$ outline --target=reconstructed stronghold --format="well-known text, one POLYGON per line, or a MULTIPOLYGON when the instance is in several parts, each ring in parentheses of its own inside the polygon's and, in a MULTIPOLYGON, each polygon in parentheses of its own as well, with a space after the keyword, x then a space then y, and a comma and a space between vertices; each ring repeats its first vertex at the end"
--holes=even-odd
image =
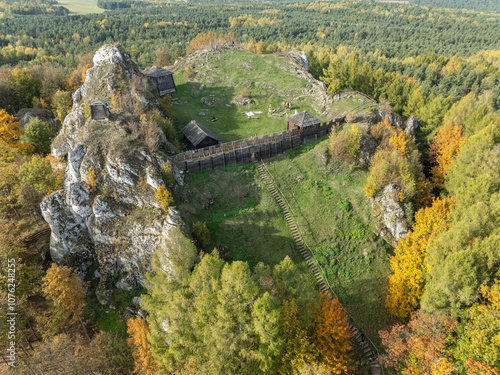
POLYGON ((346 121, 344 116, 336 118, 327 123, 320 120, 311 115, 306 112, 302 112, 289 118, 288 121, 291 120, 300 124, 281 132, 220 144, 189 151, 176 155, 175 159, 180 162, 184 170, 188 171, 199 170, 206 170, 220 168, 242 164, 265 158, 269 158, 317 139, 328 134, 333 126, 340 126, 346 121), (304 122, 300 122, 300 118, 308 118, 306 127, 304 122), (309 116, 313 117, 315 120, 311 119, 309 116), (299 116, 294 120, 295 116, 299 116))

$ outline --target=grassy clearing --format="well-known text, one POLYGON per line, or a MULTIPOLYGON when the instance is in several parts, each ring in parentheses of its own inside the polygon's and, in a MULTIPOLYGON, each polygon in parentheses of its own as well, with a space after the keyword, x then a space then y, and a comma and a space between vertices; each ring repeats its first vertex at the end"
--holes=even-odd
POLYGON ((349 167, 331 162, 326 163, 325 151, 328 143, 326 138, 315 144, 307 145, 276 158, 267 163, 268 168, 286 197, 296 215, 299 225, 306 241, 324 270, 331 285, 344 306, 357 323, 380 348, 378 331, 395 323, 390 317, 384 303, 388 285, 387 280, 389 272, 388 257, 393 249, 373 233, 374 225, 362 187, 366 179, 366 171, 349 167))
POLYGON ((227 246, 233 260, 242 260, 247 261, 254 267, 259 261, 272 266, 278 263, 288 255, 297 263, 304 262, 295 247, 285 220, 279 208, 265 186, 260 180, 253 164, 213 171, 200 171, 188 173, 185 182, 185 186, 175 191, 176 201, 181 203, 178 207, 184 220, 190 228, 194 221, 202 221, 206 223, 211 235, 211 240, 206 250, 209 251, 221 243, 227 246))
POLYGON ((66 8, 73 14, 80 14, 101 13, 105 11, 102 9, 97 7, 97 0, 63 0, 58 2, 58 5, 64 6, 66 8))
POLYGON ((295 70, 295 63, 288 57, 277 55, 260 55, 234 49, 236 50, 214 51, 205 55, 196 62, 178 64, 174 77, 178 91, 173 95, 175 111, 175 125, 179 132, 190 120, 195 120, 211 129, 223 142, 286 130, 286 113, 293 115, 295 111, 307 111, 326 121, 345 111, 361 105, 357 97, 348 98, 333 104, 324 105, 322 93, 317 84, 311 87, 305 74, 299 69, 298 74, 295 70), (269 114, 269 103, 273 109, 282 108, 282 102, 291 102, 292 109, 287 112, 283 109, 274 114, 269 114), (243 97, 251 99, 252 103, 245 106, 237 106, 233 103, 234 99, 243 97), (256 115, 257 119, 249 119, 243 112, 263 112, 256 115), (201 102, 202 98, 215 99, 215 104, 208 105, 201 102), (218 121, 212 122, 212 117, 216 117, 218 121))
MULTIPOLYGON (((305 239, 323 268, 331 285, 355 322, 380 349, 378 331, 395 324, 384 305, 388 285, 387 280, 389 272, 388 258, 392 250, 387 244, 373 233, 374 225, 362 187, 366 179, 366 171, 324 161, 328 140, 324 139, 295 149, 265 163, 291 205, 305 239)), ((200 171, 187 174, 186 185, 175 192, 181 213, 189 226, 195 221, 206 221, 212 237, 208 250, 221 243, 227 245, 233 259, 249 261, 253 265, 261 261, 272 266, 288 255, 297 262, 304 263, 296 249, 281 211, 259 178, 252 164, 215 171, 200 171), (210 197, 214 202, 209 205, 210 197)))

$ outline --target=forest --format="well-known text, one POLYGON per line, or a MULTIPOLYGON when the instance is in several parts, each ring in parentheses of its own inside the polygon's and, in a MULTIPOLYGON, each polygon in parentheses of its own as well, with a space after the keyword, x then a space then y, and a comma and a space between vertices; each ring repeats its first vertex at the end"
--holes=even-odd
MULTIPOLYGON (((431 374, 499 375, 500 363, 500 65, 500 5, 495 1, 410 0, 407 4, 367 1, 226 3, 222 1, 186 2, 98 0, 104 14, 70 15, 54 1, 0 1, 0 283, 2 342, 15 331, 18 371, 29 374, 84 373, 121 374, 367 374, 375 361, 389 374, 431 374), (286 179, 289 168, 301 171, 288 182, 332 199, 329 181, 340 189, 359 190, 360 202, 350 196, 336 202, 333 215, 347 227, 334 227, 329 241, 314 249, 329 276, 347 253, 367 252, 355 260, 369 263, 373 246, 388 267, 381 284, 386 322, 372 346, 381 350, 376 357, 364 354, 369 337, 352 332, 348 307, 360 302, 319 292, 307 264, 293 255, 278 229, 283 227, 271 197, 253 195, 258 175, 253 164, 228 168, 219 173, 204 171, 185 176, 186 186, 180 186, 171 155, 188 149, 178 129, 175 94, 158 99, 131 63, 112 72, 123 81, 105 81, 115 91, 106 98, 116 118, 98 126, 85 95, 99 90, 90 84, 100 71, 94 56, 101 46, 117 42, 140 67, 169 66, 184 80, 180 89, 187 93, 187 82, 201 83, 199 61, 192 57, 234 48, 249 59, 243 62, 251 73, 257 58, 297 50, 307 53, 310 78, 322 84, 332 98, 351 89, 372 98, 375 107, 356 113, 359 103, 345 110, 345 126, 334 128, 328 138, 289 152, 269 166, 277 178, 286 179), (77 146, 61 158, 55 151, 74 141, 64 132, 80 127, 87 132, 77 137, 93 160, 81 162, 81 195, 117 214, 115 219, 102 215, 100 238, 118 236, 108 250, 112 260, 92 259, 83 271, 76 257, 53 263, 48 254, 49 233, 41 202, 72 185, 77 146), (128 287, 117 253, 134 247, 130 240, 115 233, 140 227, 156 230, 158 220, 168 222, 168 237, 158 245, 143 280, 128 287), (267 264, 227 241, 210 247, 225 217, 247 217, 244 230, 256 237, 253 219, 260 214, 275 226, 269 252, 275 254, 267 264), (374 219, 356 215, 382 197, 390 186, 408 226, 406 235, 392 243, 374 235, 380 230, 374 219), (107 162, 109 171, 124 160, 134 169, 133 157, 159 164, 154 176, 149 165, 137 182, 138 209, 130 200, 119 201, 120 186, 110 186, 99 163, 107 162), (242 206, 222 211, 209 190, 218 184, 242 206), (171 225, 176 208, 189 218, 184 226, 171 225), (416 117, 419 126, 411 131, 398 124, 416 117), (7 311, 14 308, 18 315, 16 328, 9 324, 7 311), (113 272, 101 275, 98 263, 112 264, 113 272), (83 100, 72 94, 88 83, 83 100), (159 186, 150 181, 158 176, 159 186)), ((87 250, 94 238, 81 237, 77 245, 87 250)), ((204 85, 198 84, 192 95, 197 99, 204 85)), ((0 372, 8 368, 10 359, 4 357, 0 372)), ((334 277, 349 280, 356 276, 346 273, 334 277)), ((145 266, 140 254, 134 268, 145 266)), ((249 97, 249 90, 241 89, 241 97, 249 97)))

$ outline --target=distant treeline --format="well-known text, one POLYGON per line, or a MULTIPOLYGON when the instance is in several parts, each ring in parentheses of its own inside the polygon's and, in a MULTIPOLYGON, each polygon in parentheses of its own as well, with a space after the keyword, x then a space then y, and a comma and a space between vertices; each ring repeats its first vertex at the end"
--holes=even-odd
POLYGON ((144 6, 149 4, 150 3, 144 1, 124 0, 98 0, 96 5, 100 8, 109 10, 122 9, 130 8, 140 6, 144 6))
POLYGON ((497 0, 410 0, 410 3, 414 4, 427 6, 448 8, 455 9, 466 9, 487 12, 500 12, 500 2, 497 0))
POLYGON ((155 58, 155 51, 161 46, 175 49, 174 58, 184 54, 187 46, 197 34, 212 31, 223 33, 233 32, 238 40, 246 42, 251 39, 271 45, 280 43, 290 45, 312 42, 335 48, 341 45, 356 47, 362 54, 377 50, 388 57, 401 58, 422 55, 431 51, 444 56, 470 56, 482 50, 497 49, 500 32, 500 16, 469 11, 434 9, 430 12, 418 6, 405 4, 388 4, 376 2, 318 2, 302 3, 284 2, 280 3, 263 3, 223 5, 171 3, 109 11, 106 15, 99 14, 79 15, 64 17, 49 15, 30 16, 29 22, 22 16, 7 16, 0 25, 0 47, 16 46, 35 50, 35 56, 29 56, 25 50, 10 52, 7 59, 0 57, 0 64, 12 64, 37 57, 51 56, 65 66, 72 55, 94 52, 103 43, 120 42, 141 65, 149 65, 155 58))

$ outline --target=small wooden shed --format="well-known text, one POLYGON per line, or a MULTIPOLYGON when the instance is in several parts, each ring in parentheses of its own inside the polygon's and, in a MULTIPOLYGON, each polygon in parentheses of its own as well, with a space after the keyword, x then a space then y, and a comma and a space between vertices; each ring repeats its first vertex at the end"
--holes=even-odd
POLYGON ((319 119, 306 111, 304 111, 287 118, 288 124, 287 129, 298 129, 301 131, 309 127, 322 124, 322 120, 319 119))
POLYGON ((159 96, 164 96, 164 95, 172 93, 176 91, 175 83, 173 77, 173 73, 165 69, 157 67, 158 66, 154 66, 143 72, 151 81, 155 87, 157 91, 159 96))
POLYGON ((91 119, 94 120, 108 120, 110 114, 106 101, 102 99, 97 99, 90 103, 91 115, 91 119))
POLYGON ((194 120, 192 120, 182 131, 184 136, 194 148, 202 148, 211 146, 216 145, 220 143, 219 139, 208 129, 194 120))

